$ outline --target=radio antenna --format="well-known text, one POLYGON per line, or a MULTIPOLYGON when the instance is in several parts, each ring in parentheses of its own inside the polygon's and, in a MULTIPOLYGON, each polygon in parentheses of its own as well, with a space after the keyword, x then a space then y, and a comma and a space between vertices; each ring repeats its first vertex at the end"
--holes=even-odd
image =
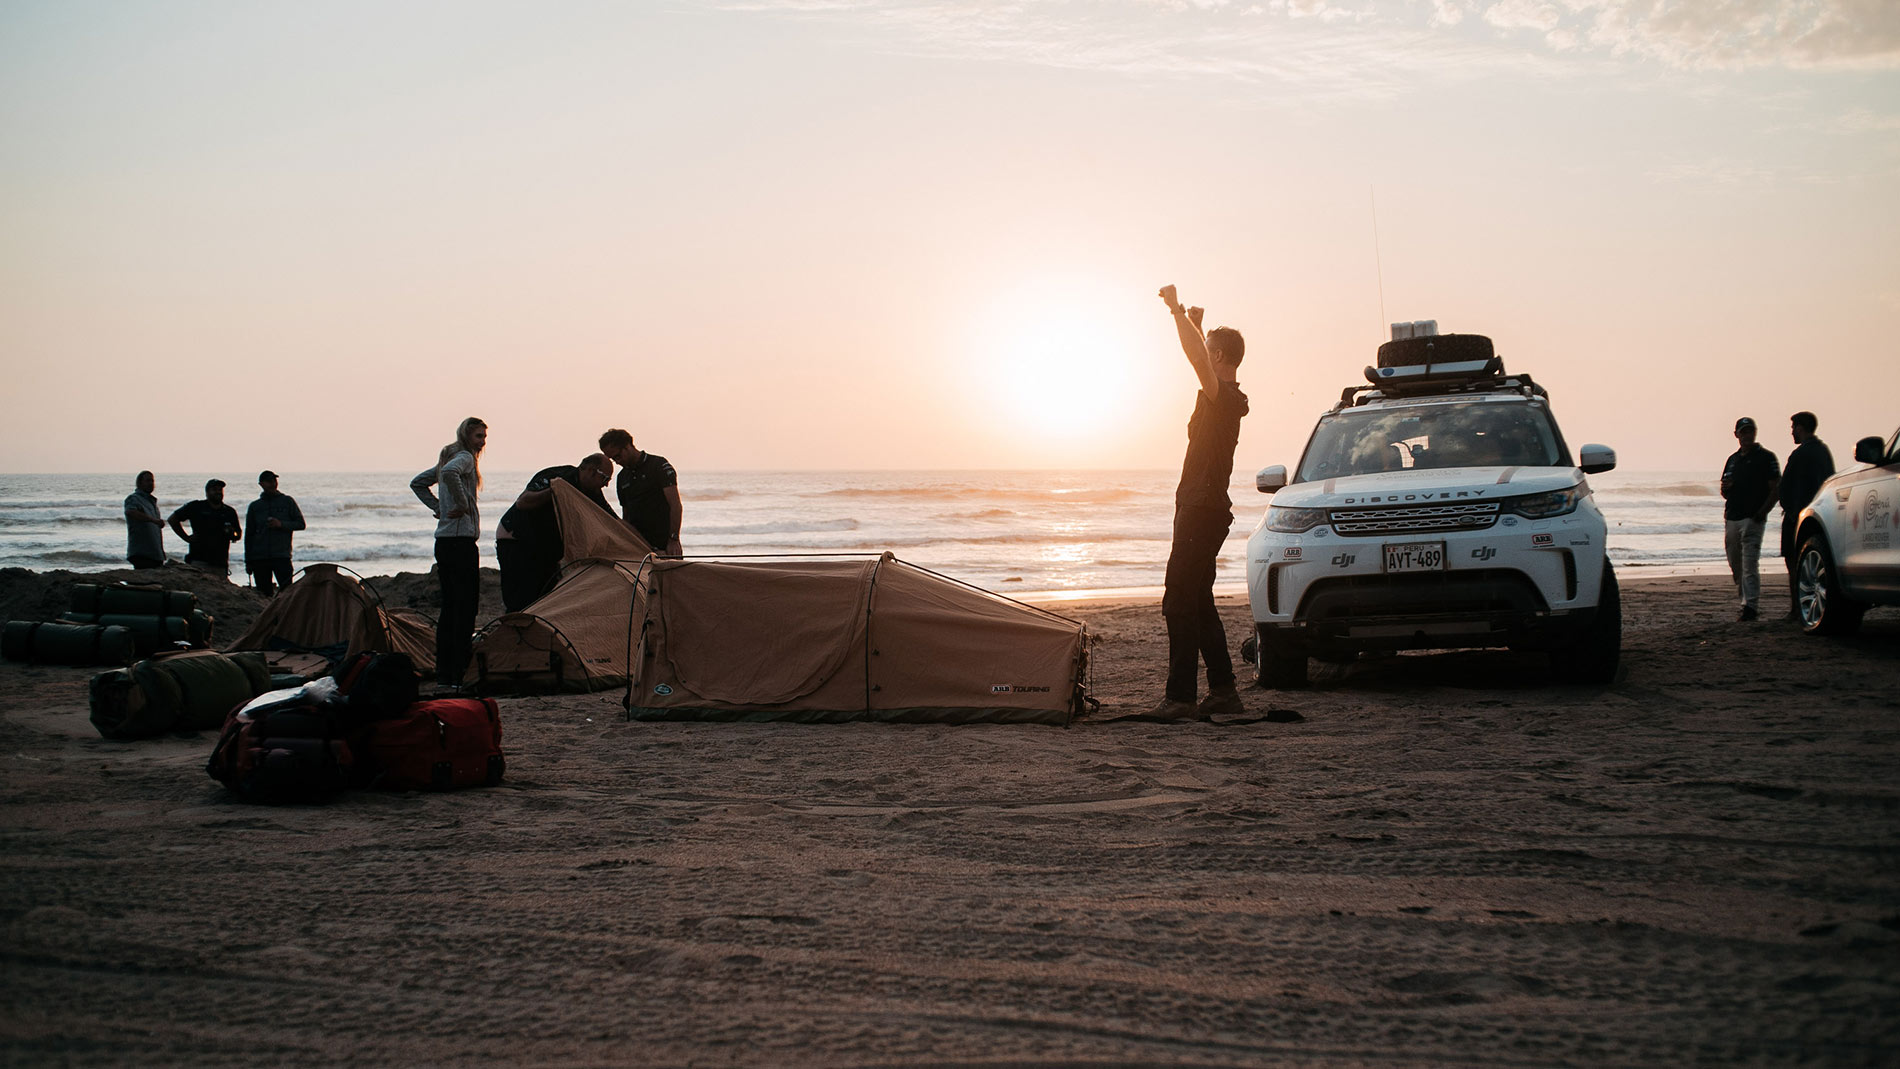
POLYGON ((1375 269, 1377 273, 1380 311, 1379 336, 1383 336, 1386 320, 1383 291, 1382 260, 1376 210, 1376 189, 1369 184, 1369 194, 1371 202, 1372 219, 1375 243, 1375 269))

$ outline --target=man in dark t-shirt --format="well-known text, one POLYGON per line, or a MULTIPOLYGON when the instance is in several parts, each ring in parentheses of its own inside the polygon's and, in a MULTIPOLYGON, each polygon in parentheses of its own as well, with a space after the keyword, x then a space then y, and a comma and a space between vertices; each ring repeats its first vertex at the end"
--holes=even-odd
POLYGON ((1782 511, 1781 552, 1789 578, 1790 608, 1788 619, 1799 619, 1799 599, 1796 581, 1798 547, 1795 543, 1799 514, 1815 497, 1821 486, 1836 471, 1830 450, 1816 435, 1819 420, 1813 413, 1804 411, 1791 416, 1791 436, 1795 444, 1786 463, 1778 493, 1782 511))
POLYGON ((173 512, 167 521, 172 531, 190 546, 185 561, 229 574, 229 546, 241 537, 241 530, 236 510, 224 502, 225 481, 211 478, 205 485, 205 498, 185 504, 173 512), (184 523, 192 525, 188 534, 184 523))
POLYGON ((1757 425, 1751 417, 1742 417, 1736 422, 1734 435, 1741 447, 1726 460, 1719 487, 1725 502, 1725 551, 1742 604, 1738 617, 1742 622, 1758 619, 1759 557, 1766 517, 1775 504, 1780 472, 1777 456, 1757 443, 1757 425))
POLYGON ((623 517, 658 554, 677 557, 681 555, 680 537, 682 512, 675 469, 665 458, 638 449, 627 430, 615 428, 602 434, 598 443, 602 452, 620 465, 615 488, 623 517))
POLYGON ((1240 333, 1224 326, 1202 335, 1202 309, 1182 307, 1171 284, 1159 292, 1174 318, 1183 351, 1194 368, 1201 386, 1188 427, 1188 443, 1176 495, 1172 545, 1166 572, 1162 609, 1169 637, 1169 662, 1165 696, 1150 715, 1165 719, 1202 719, 1245 712, 1213 593, 1217 557, 1233 520, 1228 488, 1241 419, 1248 413, 1248 400, 1237 384, 1237 368, 1245 352, 1240 333), (1205 661, 1209 695, 1196 706, 1198 668, 1205 661))
POLYGON ((504 609, 508 612, 520 612, 540 596, 559 569, 564 548, 553 504, 553 482, 569 482, 611 515, 612 510, 601 492, 612 475, 612 463, 603 455, 595 452, 574 465, 553 466, 537 472, 498 523, 496 534, 496 557, 500 570, 504 609))

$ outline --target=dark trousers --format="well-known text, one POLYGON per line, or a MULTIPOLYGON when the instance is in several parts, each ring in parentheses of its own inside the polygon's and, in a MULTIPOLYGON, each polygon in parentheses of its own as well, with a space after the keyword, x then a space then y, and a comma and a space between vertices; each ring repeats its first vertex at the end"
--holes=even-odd
POLYGON ((471 656, 472 640, 479 599, 479 552, 475 537, 436 538, 435 550, 441 605, 437 627, 436 664, 438 682, 449 685, 459 684, 465 676, 471 656))
POLYGON ((273 576, 277 585, 287 587, 291 584, 293 571, 291 558, 272 558, 246 561, 246 572, 250 574, 258 592, 267 598, 274 596, 273 576))
POLYGON ((1799 548, 1795 543, 1799 514, 1798 508, 1792 516, 1784 506, 1781 539, 1781 551, 1788 574, 1790 605, 1790 612, 1799 615, 1799 597, 1797 585, 1798 556, 1799 548))
POLYGON ((501 577, 501 590, 505 612, 520 612, 544 594, 549 582, 559 570, 559 556, 537 548, 533 543, 518 538, 498 539, 494 546, 501 577))
POLYGON ((1169 664, 1165 695, 1170 700, 1192 702, 1196 700, 1198 667, 1204 660, 1210 688, 1234 685, 1236 676, 1212 590, 1216 572, 1216 560, 1232 521, 1231 513, 1185 507, 1176 511, 1172 548, 1166 571, 1162 609, 1169 639, 1169 664))
POLYGON ((138 557, 129 557, 128 561, 134 570, 143 570, 161 568, 165 563, 162 558, 138 557))

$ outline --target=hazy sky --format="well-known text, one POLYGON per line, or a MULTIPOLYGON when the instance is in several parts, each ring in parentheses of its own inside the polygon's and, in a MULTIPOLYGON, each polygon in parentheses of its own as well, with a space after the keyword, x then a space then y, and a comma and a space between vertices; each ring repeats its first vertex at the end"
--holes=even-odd
POLYGON ((1391 320, 1436 318, 1444 330, 1491 334, 1509 366, 1546 382, 1567 438, 1613 445, 1627 468, 1719 468, 1735 415, 1753 414, 1785 456, 1787 413, 1808 407, 1843 461, 1855 436, 1890 433, 1900 419, 1900 10, 1893 0, 1356 0, 1045 2, 766 0, 596 3, 6 2, 0 24, 0 471, 419 470, 467 414, 490 422, 489 468, 529 469, 578 458, 609 425, 691 470, 787 467, 1174 467, 1196 385, 1154 290, 1167 281, 1249 339, 1241 383, 1252 398, 1236 469, 1293 461, 1315 417, 1359 377, 1391 320))

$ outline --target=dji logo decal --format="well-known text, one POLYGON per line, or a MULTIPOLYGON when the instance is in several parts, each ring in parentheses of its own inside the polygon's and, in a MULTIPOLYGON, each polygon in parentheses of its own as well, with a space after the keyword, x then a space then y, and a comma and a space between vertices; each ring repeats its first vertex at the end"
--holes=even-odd
POLYGON ((1497 555, 1497 551, 1493 547, 1487 546, 1481 546, 1471 550, 1470 555, 1472 559, 1483 561, 1492 559, 1497 555))

